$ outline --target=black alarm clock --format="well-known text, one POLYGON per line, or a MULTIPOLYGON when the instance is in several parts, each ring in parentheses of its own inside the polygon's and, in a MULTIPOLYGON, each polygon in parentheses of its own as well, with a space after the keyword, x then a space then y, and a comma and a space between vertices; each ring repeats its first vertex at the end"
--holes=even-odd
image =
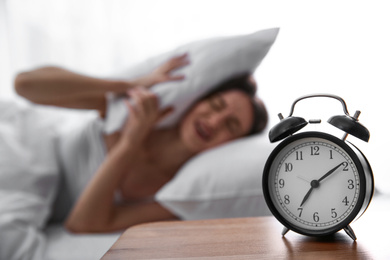
MULTIPOLYGON (((301 97, 294 102, 291 108, 290 115, 286 118, 279 114, 280 122, 269 131, 269 138, 272 143, 284 139, 271 153, 265 165, 263 173, 263 191, 266 202, 271 212, 279 221, 285 227, 282 232, 283 237, 289 230, 308 236, 325 236, 333 234, 342 229, 355 241, 356 237, 350 225, 351 222, 361 216, 367 208, 372 198, 374 190, 374 182, 372 170, 368 161, 362 152, 354 145, 346 140, 348 133, 364 141, 368 142, 370 135, 368 130, 358 120, 361 111, 357 111, 353 117, 349 115, 345 101, 338 96, 325 94, 316 94, 301 97), (330 118, 329 123, 345 132, 344 136, 340 138, 325 132, 310 131, 295 133, 309 123, 301 117, 293 117, 295 104, 306 98, 324 97, 338 99, 343 105, 344 115, 337 115, 330 118)), ((320 123, 320 120, 309 120, 310 123, 320 123)))

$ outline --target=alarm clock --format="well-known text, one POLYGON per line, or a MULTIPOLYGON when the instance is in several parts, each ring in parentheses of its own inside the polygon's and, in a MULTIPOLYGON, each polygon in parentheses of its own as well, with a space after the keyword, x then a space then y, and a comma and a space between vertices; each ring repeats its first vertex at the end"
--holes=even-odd
POLYGON ((262 184, 265 200, 271 212, 284 227, 282 233, 283 237, 289 230, 308 236, 325 236, 333 234, 342 229, 355 241, 356 236, 350 225, 352 221, 360 217, 368 207, 372 198, 374 190, 374 182, 372 170, 368 161, 360 149, 345 139, 350 134, 368 143, 370 132, 358 120, 361 111, 356 111, 355 116, 350 116, 345 101, 338 96, 326 94, 317 94, 300 97, 292 104, 290 115, 286 118, 279 114, 280 122, 269 131, 269 138, 271 142, 283 141, 272 151, 264 167, 262 184), (331 117, 327 122, 345 132, 341 138, 325 132, 311 131, 295 133, 310 123, 320 123, 320 120, 311 120, 307 122, 304 118, 293 116, 295 105, 301 100, 319 97, 333 98, 341 102, 345 114, 331 117))

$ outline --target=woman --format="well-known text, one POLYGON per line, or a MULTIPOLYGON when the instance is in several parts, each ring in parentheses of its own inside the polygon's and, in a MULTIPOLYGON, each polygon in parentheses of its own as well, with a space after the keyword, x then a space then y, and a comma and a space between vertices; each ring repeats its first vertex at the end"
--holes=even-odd
POLYGON ((176 217, 156 202, 150 199, 164 184, 171 180, 180 167, 190 158, 207 149, 263 129, 267 121, 265 109, 261 101, 254 99, 255 87, 246 76, 230 81, 222 86, 223 90, 215 91, 195 104, 186 114, 177 126, 167 129, 154 129, 155 124, 173 109, 159 110, 157 96, 146 90, 155 84, 167 81, 184 79, 182 76, 171 76, 171 72, 188 63, 186 54, 171 59, 149 75, 133 81, 112 81, 92 78, 73 73, 59 68, 49 67, 19 74, 15 81, 15 88, 18 94, 38 104, 52 105, 71 108, 97 109, 103 118, 106 110, 105 96, 107 92, 130 95, 134 101, 133 105, 127 104, 129 111, 129 119, 120 133, 104 136, 107 152, 107 156, 75 204, 66 221, 66 226, 70 231, 78 233, 93 232, 108 232, 120 230, 139 223, 172 219, 176 217), (115 203, 115 195, 118 191, 123 201, 132 203, 115 203), (241 84, 245 89, 240 88, 237 84, 241 84))

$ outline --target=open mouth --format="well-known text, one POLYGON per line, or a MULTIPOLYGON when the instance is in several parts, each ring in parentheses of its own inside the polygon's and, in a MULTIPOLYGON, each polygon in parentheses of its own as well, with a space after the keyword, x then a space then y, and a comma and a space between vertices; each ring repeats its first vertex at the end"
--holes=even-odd
POLYGON ((197 121, 196 123, 195 121, 195 128, 196 132, 200 138, 204 141, 209 141, 211 137, 211 129, 205 124, 201 122, 197 121))

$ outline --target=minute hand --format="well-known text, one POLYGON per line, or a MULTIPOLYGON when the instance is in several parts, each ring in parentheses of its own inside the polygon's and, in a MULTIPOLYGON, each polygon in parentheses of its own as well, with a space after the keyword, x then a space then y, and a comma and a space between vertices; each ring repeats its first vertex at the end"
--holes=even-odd
POLYGON ((303 199, 301 203, 300 208, 306 202, 310 195, 313 190, 314 189, 319 187, 320 182, 337 170, 340 166, 344 164, 346 162, 343 162, 341 163, 329 171, 324 175, 320 178, 321 179, 311 181, 311 187, 303 199))
POLYGON ((341 163, 329 171, 319 179, 318 178, 318 182, 320 182, 326 178, 334 172, 342 165, 346 162, 343 162, 341 163))

